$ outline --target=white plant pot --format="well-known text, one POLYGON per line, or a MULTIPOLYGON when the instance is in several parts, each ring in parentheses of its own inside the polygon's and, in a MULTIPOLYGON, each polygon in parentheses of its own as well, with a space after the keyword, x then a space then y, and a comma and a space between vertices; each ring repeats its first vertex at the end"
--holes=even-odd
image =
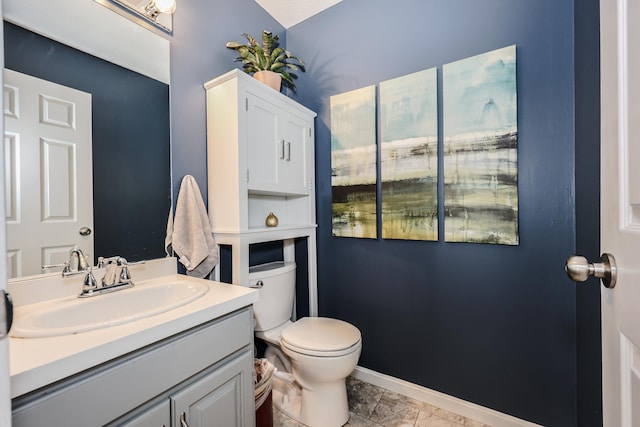
POLYGON ((253 73, 253 77, 260 81, 264 83, 268 86, 279 92, 281 89, 282 78, 281 75, 275 72, 264 70, 253 73))

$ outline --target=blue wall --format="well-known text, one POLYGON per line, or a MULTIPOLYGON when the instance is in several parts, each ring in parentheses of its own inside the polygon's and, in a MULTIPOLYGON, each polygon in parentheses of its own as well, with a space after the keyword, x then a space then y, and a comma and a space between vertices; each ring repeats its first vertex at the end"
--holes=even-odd
MULTIPOLYGON (((576 253, 582 254, 590 259, 598 259, 600 252, 600 208, 599 190, 600 184, 600 93, 599 0, 575 2, 575 128, 576 198, 575 202, 576 220, 576 253)), ((600 291, 600 280, 590 279, 587 283, 577 286, 577 312, 577 426, 602 426, 601 338, 600 291)))
MULTIPOLYGON (((599 388, 599 311, 591 312, 600 300, 596 281, 577 289, 565 276, 563 270, 566 257, 577 250, 598 253, 598 238, 578 238, 577 227, 584 231, 598 221, 598 197, 589 192, 597 178, 597 144, 597 74, 574 70, 575 60, 597 67, 597 0, 586 0, 574 9, 574 1, 540 0, 513 1, 505 0, 405 0, 391 3, 379 0, 346 0, 286 31, 287 48, 307 61, 308 69, 299 79, 297 101, 316 111, 316 178, 318 233, 318 281, 320 314, 348 320, 362 330, 364 345, 359 365, 547 426, 600 425, 599 388), (520 243, 519 247, 449 243, 331 238, 330 122, 329 96, 435 66, 440 70, 443 64, 516 43, 517 49, 519 136, 519 195, 520 243), (575 183, 577 172, 588 179, 575 183), (575 141, 578 134, 585 136, 584 144, 575 141), (574 31, 574 15, 582 20, 574 31)), ((175 34, 172 44, 172 116, 174 193, 183 174, 193 173, 206 195, 206 137, 203 82, 234 67, 224 43, 245 31, 256 35, 264 28, 278 31, 278 25, 250 0, 226 3, 200 1, 201 10, 190 6, 176 13, 175 34)))
POLYGON ((246 41, 240 34, 245 33, 258 37, 264 29, 280 34, 283 45, 286 41, 283 27, 253 0, 195 0, 185 3, 174 15, 174 35, 171 41, 171 103, 172 125, 172 173, 174 200, 176 200, 179 185, 184 175, 189 174, 193 175, 199 185, 205 201, 207 193, 206 146, 206 107, 204 83, 239 66, 233 61, 237 54, 224 46, 229 41, 246 41))

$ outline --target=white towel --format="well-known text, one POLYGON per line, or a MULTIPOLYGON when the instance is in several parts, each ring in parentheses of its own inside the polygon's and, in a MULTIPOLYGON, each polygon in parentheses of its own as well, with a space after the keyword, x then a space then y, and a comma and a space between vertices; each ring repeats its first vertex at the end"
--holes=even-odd
POLYGON ((208 216, 202 199, 200 190, 193 176, 187 174, 183 179, 179 191, 173 223, 172 246, 175 253, 179 256, 179 260, 186 268, 188 275, 203 278, 207 277, 218 262, 218 256, 217 247, 211 229, 208 216))

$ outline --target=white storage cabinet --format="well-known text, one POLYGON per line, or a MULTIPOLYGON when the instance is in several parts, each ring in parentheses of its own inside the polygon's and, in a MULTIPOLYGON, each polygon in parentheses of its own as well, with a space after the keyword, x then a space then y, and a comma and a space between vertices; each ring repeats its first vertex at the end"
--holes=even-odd
POLYGON ((317 315, 316 286, 316 220, 315 216, 314 123, 315 113, 241 71, 236 69, 206 83, 207 119, 208 205, 211 226, 218 244, 230 245, 232 249, 232 284, 249 285, 249 244, 271 241, 284 241, 284 261, 295 261, 293 238, 307 238, 309 282, 309 315, 317 315), (278 217, 279 226, 271 228, 265 226, 265 218, 272 212, 278 217))

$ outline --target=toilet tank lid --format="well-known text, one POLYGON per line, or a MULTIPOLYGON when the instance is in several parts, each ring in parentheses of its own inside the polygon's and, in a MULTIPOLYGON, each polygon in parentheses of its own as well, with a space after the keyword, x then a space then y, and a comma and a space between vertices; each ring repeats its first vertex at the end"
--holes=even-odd
POLYGON ((361 334, 358 328, 344 321, 336 319, 320 317, 306 317, 297 321, 292 325, 286 328, 282 332, 282 339, 286 342, 298 348, 319 351, 334 351, 346 349, 356 344, 361 338, 361 334))
POLYGON ((277 261, 253 266, 249 267, 249 278, 250 280, 257 277, 262 278, 270 277, 274 275, 282 274, 290 271, 296 268, 296 263, 294 262, 277 261))

